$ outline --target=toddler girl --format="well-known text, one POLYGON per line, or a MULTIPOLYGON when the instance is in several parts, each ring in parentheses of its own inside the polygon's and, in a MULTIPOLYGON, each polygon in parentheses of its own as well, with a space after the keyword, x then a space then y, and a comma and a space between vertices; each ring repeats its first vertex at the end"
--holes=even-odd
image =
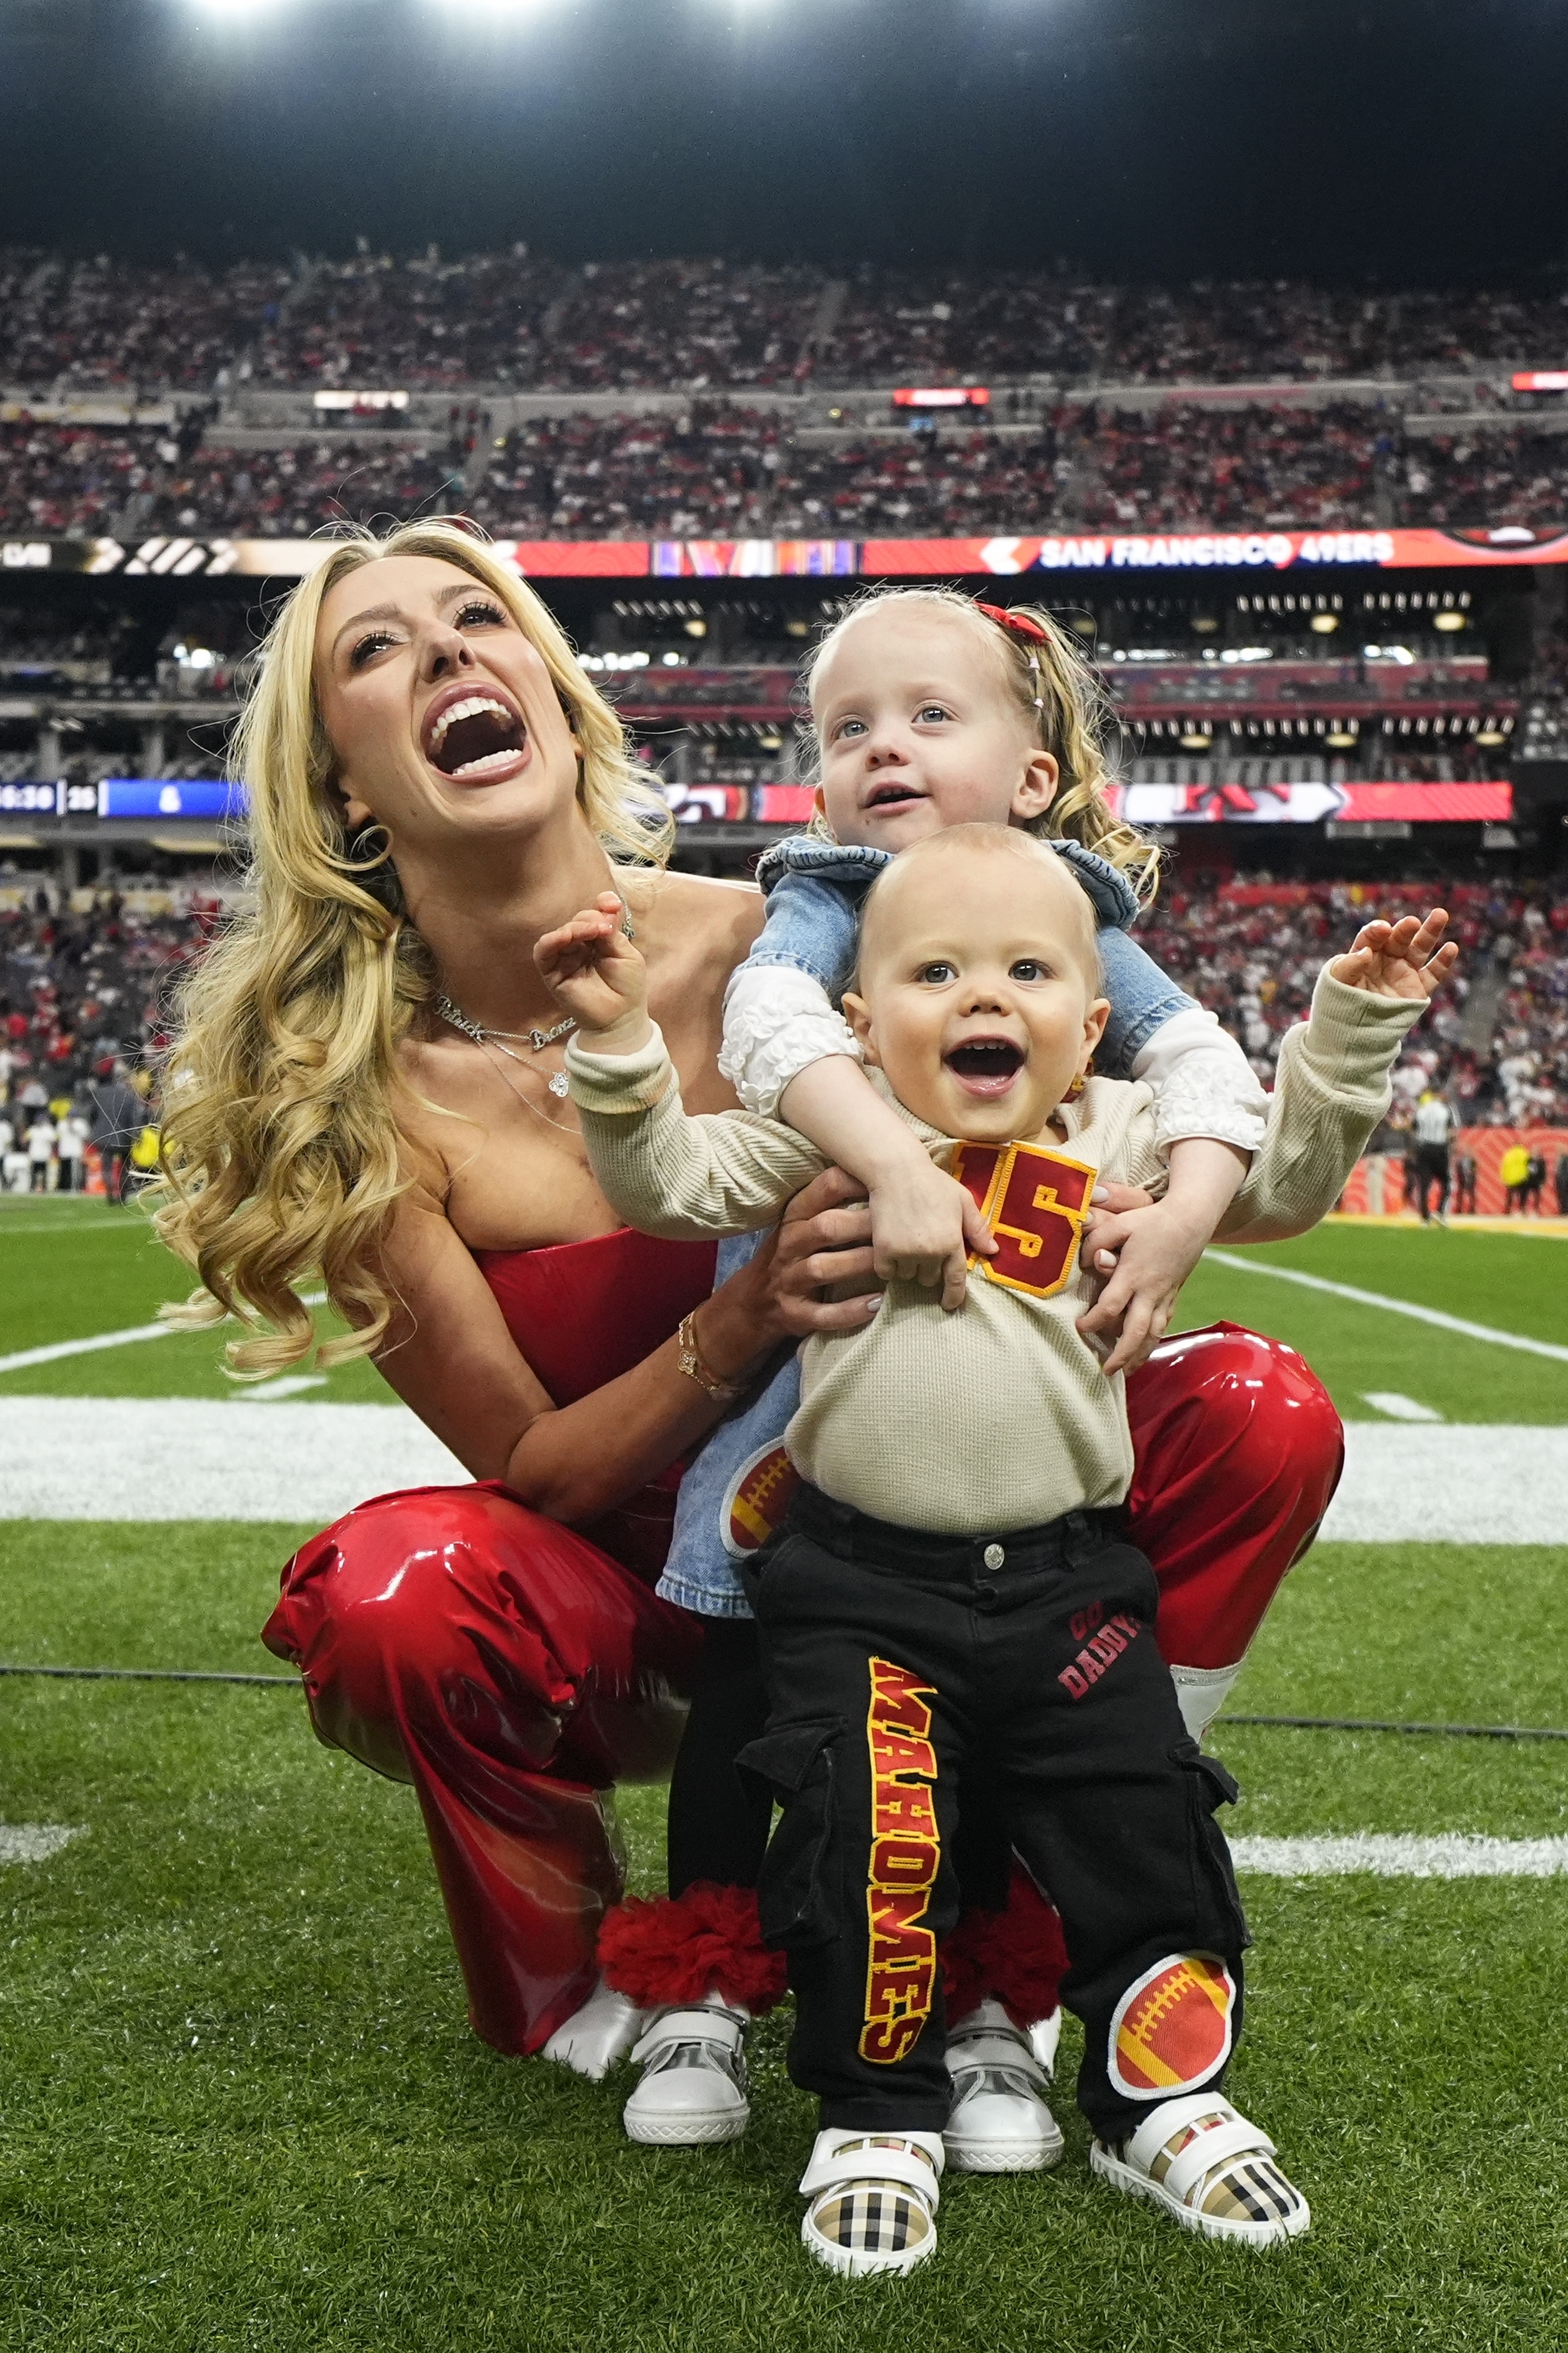
MULTIPOLYGON (((786 1120, 867 1187, 877 1274, 939 1285, 946 1308, 963 1300, 966 1250, 994 1250, 973 1204, 870 1087, 837 1002, 854 965, 859 905, 876 875, 910 845, 965 823, 1008 825, 1042 837, 1089 895, 1110 1011, 1095 1068, 1149 1083, 1170 1187, 1159 1204, 1104 1218, 1092 1241, 1096 1271, 1111 1278, 1079 1323, 1113 1374, 1137 1364, 1163 1332, 1176 1294, 1263 1140, 1267 1102, 1240 1049, 1135 945, 1129 929, 1153 886, 1158 851, 1111 812, 1101 733, 1105 700, 1072 641, 1044 611, 986 607, 952 591, 916 587, 867 597, 824 638, 806 681, 820 750, 816 828, 772 849, 758 872, 769 902, 765 930, 727 993, 721 1066, 748 1110, 786 1120)), ((760 1727, 764 1703, 753 1623, 737 1566, 781 1519, 795 1478, 782 1440, 800 1395, 793 1356, 762 1395, 716 1430, 685 1477, 660 1594, 710 1621, 691 1716, 671 1788, 668 1905, 627 1905, 610 1919, 601 1948, 607 1984, 655 2016, 637 2048, 645 2073, 625 2113, 633 2137, 679 2145, 732 2137, 747 2122, 741 2047, 745 2017, 765 2004, 773 1982, 741 1961, 770 1813, 766 1794, 736 1775, 732 1758, 760 1727), (722 1980, 730 1998, 691 2006, 722 1980)), ((1015 1906, 1031 1917, 1012 2003, 1040 2024, 1031 2051, 989 1992, 994 1969, 977 1958, 971 1991, 984 1994, 955 2030, 952 2151, 957 2162, 1011 2168, 1048 2163, 1060 2142, 1037 2090, 1054 2045, 1056 1923, 1022 1886, 1015 1906)), ((978 1807, 963 1876, 970 1901, 993 1919, 1009 1905, 1006 1840, 986 1835, 978 1807)), ((1228 1671, 1173 1669, 1193 1730, 1218 1711, 1228 1671)), ((759 1244, 753 1233, 721 1244, 720 1280, 759 1244)))

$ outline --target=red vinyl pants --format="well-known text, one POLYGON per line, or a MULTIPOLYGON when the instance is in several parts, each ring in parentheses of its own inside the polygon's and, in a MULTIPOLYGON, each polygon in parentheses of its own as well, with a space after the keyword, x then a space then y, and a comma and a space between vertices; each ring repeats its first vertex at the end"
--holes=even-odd
MULTIPOLYGON (((417 1790, 479 2035, 504 2052, 535 2052, 593 1989, 598 1922, 621 1894, 621 1872, 602 1794, 617 1780, 663 1778, 679 1738, 679 1701, 701 1641, 701 1620, 657 1599, 642 1578, 584 1536, 528 1509, 497 1484, 405 1491, 365 1503, 300 1550, 284 1569, 281 1599, 262 1634, 269 1650, 300 1666, 318 1737, 417 1790)), ((1166 1342, 1126 1384, 1136 1461, 1127 1535, 1152 1561, 1162 1590, 1156 1638, 1173 1666, 1214 1671, 1239 1662, 1283 1577, 1310 1541, 1339 1481, 1343 1432, 1327 1394, 1299 1356, 1280 1344, 1223 1324, 1166 1342)))

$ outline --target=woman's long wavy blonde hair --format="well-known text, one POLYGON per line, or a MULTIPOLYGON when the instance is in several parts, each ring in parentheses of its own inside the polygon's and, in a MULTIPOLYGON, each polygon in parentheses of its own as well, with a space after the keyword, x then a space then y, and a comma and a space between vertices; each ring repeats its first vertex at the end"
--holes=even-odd
POLYGON ((201 959, 183 992, 181 1029, 163 1070, 163 1164, 155 1220, 162 1240, 198 1272, 202 1287, 169 1320, 190 1327, 237 1316, 248 1331, 226 1352, 234 1371, 258 1377, 298 1363, 316 1344, 315 1320, 298 1294, 300 1282, 316 1274, 355 1330, 319 1347, 324 1367, 378 1349, 394 1310, 381 1252, 394 1206, 414 1180, 395 1113, 398 1049, 437 986, 430 957, 389 883, 385 841, 368 857, 348 839, 312 679, 316 633, 322 600, 353 570, 385 557, 434 557, 472 575, 509 611, 542 657, 581 748, 577 802, 612 859, 662 864, 672 829, 667 807, 630 759, 619 718, 580 668, 566 637, 542 600, 462 525, 439 520, 407 524, 384 536, 345 534, 289 597, 265 639, 256 681, 230 747, 230 775, 248 788, 251 908, 235 918, 201 959))
POLYGON ((989 617, 973 598, 952 587, 921 586, 905 588, 878 588, 857 599, 814 650, 802 679, 808 698, 816 671, 840 634, 868 610, 928 608, 954 615, 975 633, 977 648, 987 660, 998 663, 1006 691, 1038 731, 1041 744, 1058 760, 1060 779, 1049 809, 1027 827, 1041 837, 1071 839, 1122 871, 1145 904, 1156 894, 1162 854, 1160 848, 1115 814, 1107 796, 1113 780, 1106 755, 1106 739, 1117 717, 1099 677, 1069 634, 1044 607, 1026 605, 1009 608, 1042 633, 1037 639, 1009 629, 989 617))

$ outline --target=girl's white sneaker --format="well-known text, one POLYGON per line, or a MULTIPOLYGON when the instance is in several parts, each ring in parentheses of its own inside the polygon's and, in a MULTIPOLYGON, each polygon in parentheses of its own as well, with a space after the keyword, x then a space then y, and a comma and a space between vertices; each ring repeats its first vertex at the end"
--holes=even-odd
POLYGON ((642 2078, 622 2112, 625 2129, 633 2141, 654 2146, 695 2147, 731 2141, 743 2134, 750 2116, 742 2047, 750 2014, 712 1993, 698 2005, 653 2011, 630 2056, 642 2066, 642 2078))

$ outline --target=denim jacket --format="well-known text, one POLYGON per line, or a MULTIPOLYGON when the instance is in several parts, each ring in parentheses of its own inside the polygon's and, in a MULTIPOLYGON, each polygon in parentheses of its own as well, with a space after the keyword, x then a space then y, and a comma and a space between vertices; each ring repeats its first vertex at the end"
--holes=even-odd
MULTIPOLYGON (((736 1562, 754 1547, 731 1506, 736 1481, 778 1447, 799 1402, 799 1367, 794 1356, 742 1413, 718 1425, 681 1482, 669 1556, 658 1588, 659 1596, 702 1616, 751 1616, 736 1562)), ((757 877, 769 902, 764 928, 748 960, 751 966, 788 965, 813 976, 837 1004, 854 965, 861 901, 890 853, 795 836, 773 846, 758 863, 757 877)), ((1068 862, 1096 907, 1104 988, 1111 1008, 1095 1063, 1106 1076, 1128 1076, 1132 1058, 1170 1018, 1194 1007, 1129 935, 1139 904, 1126 879, 1106 860, 1068 839, 1050 839, 1050 846, 1068 862)), ((720 1284, 746 1262, 766 1238, 762 1232, 727 1238, 719 1246, 715 1281, 720 1284)))

